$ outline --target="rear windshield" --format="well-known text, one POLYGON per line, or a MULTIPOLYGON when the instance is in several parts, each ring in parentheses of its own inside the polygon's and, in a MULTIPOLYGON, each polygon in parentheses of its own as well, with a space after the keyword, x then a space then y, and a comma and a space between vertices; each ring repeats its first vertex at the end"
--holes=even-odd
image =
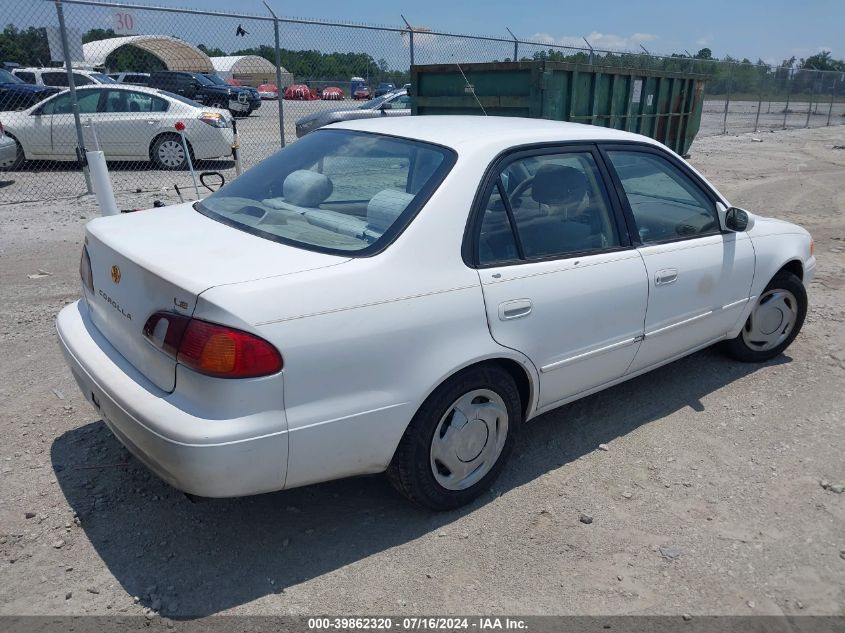
POLYGON ((197 211, 236 228, 270 239, 321 252, 365 256, 382 250, 403 230, 442 181, 456 160, 452 150, 421 142, 347 130, 318 130, 279 151, 196 205, 197 211))

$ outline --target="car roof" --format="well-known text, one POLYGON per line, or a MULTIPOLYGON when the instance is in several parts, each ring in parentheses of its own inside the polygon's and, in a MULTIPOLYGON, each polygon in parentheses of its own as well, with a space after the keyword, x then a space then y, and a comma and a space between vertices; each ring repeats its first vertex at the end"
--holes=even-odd
MULTIPOLYGON (((16 71, 39 72, 66 72, 66 67, 19 67, 12 69, 12 72, 16 71)), ((104 74, 99 71, 88 69, 73 68, 73 72, 78 73, 85 73, 104 74)))
POLYGON ((97 84, 82 86, 76 88, 77 91, 96 90, 122 90, 152 94, 166 99, 167 94, 162 94, 162 90, 157 88, 152 88, 145 86, 139 86, 130 84, 114 83, 115 84, 110 83, 108 84, 97 84))
POLYGON ((530 118, 462 115, 424 115, 420 116, 391 117, 345 121, 333 124, 331 128, 340 128, 365 132, 378 133, 429 142, 459 150, 485 149, 502 151, 515 146, 538 143, 576 141, 590 142, 597 141, 636 141, 661 146, 657 141, 641 135, 593 125, 530 118))

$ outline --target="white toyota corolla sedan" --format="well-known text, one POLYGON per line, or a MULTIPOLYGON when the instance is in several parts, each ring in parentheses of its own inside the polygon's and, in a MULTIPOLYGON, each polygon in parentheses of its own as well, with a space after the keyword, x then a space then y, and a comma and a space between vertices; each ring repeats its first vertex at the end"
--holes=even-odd
MULTIPOLYGON (((227 111, 208 107, 167 91, 114 83, 78 88, 77 93, 81 119, 86 128, 86 142, 93 148, 93 135, 88 124, 92 124, 100 147, 109 161, 151 161, 159 169, 170 170, 186 168, 187 163, 185 152, 174 126, 179 120, 185 124, 184 134, 193 159, 212 159, 231 155, 233 139, 231 116, 227 111)), ((11 113, 6 123, 7 133, 15 142, 18 152, 12 168, 18 169, 28 160, 76 161, 77 140, 70 91, 64 91, 22 112, 11 113)))
POLYGON ((815 269, 812 238, 803 228, 736 209, 685 161, 652 139, 600 127, 514 118, 436 116, 343 122, 307 135, 200 202, 93 220, 88 224, 80 266, 84 296, 58 315, 59 339, 78 385, 120 441, 154 472, 184 492, 213 497, 248 495, 385 470, 396 487, 413 501, 433 509, 454 508, 480 495, 501 471, 523 421, 718 342, 737 360, 761 362, 780 354, 799 333, 808 307, 806 290, 815 269))

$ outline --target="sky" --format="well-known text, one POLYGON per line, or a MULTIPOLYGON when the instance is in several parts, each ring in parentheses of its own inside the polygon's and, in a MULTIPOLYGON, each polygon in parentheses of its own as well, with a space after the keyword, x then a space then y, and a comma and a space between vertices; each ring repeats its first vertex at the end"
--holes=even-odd
MULTIPOLYGON (((738 0, 603 0, 599 2, 562 0, 430 0, 418 4, 399 0, 321 0, 317 2, 289 2, 282 0, 268 0, 279 15, 397 26, 402 24, 400 13, 414 26, 443 31, 508 37, 506 26, 519 37, 544 42, 583 46, 585 36, 595 48, 638 50, 641 45, 653 53, 695 52, 704 47, 710 48, 716 57, 730 56, 775 64, 792 56, 806 57, 827 49, 837 58, 845 58, 845 0, 770 0, 760 1, 738 0)), ((141 4, 267 14, 261 0, 178 0, 136 1, 141 4)), ((46 0, 0 0, 0 21, 26 26, 29 4, 32 14, 42 13, 46 0)), ((82 14, 86 7, 65 5, 68 12, 82 14)), ((165 27, 156 23, 154 31, 165 27)))
MULTIPOLYGON (((768 62, 778 62, 791 56, 806 57, 822 50, 831 50, 837 58, 845 57, 845 0, 756 0, 609 0, 576 2, 569 0, 428 0, 422 4, 392 0, 321 0, 317 2, 290 2, 272 0, 271 5, 280 15, 396 25, 401 23, 400 12, 414 25, 442 30, 507 36, 506 26, 520 37, 566 43, 583 43, 580 37, 585 36, 594 47, 638 49, 640 44, 652 52, 672 53, 686 49, 693 53, 705 46, 711 48, 716 56, 749 57, 753 62, 759 57, 768 62)), ((232 0, 159 0, 156 4, 178 6, 188 5, 217 10, 232 10, 232 0)), ((259 13, 266 12, 260 0, 238 0, 238 10, 259 13)))

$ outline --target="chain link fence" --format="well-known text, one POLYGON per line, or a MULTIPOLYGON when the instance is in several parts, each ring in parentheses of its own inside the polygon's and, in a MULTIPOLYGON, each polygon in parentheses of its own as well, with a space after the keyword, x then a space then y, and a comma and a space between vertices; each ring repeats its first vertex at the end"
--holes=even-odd
MULTIPOLYGON (((845 124, 845 73, 686 57, 600 50, 526 41, 514 37, 478 36, 438 32, 410 25, 384 26, 329 22, 276 16, 269 5, 267 15, 227 13, 79 0, 18 2, 7 9, 0 39, 0 121, 15 144, 14 155, 0 170, 0 204, 83 195, 90 189, 78 156, 78 146, 105 152, 116 192, 175 192, 174 185, 192 195, 194 184, 186 167, 190 160, 199 171, 215 171, 228 181, 308 130, 309 122, 325 111, 343 109, 352 117, 371 115, 374 98, 409 83, 411 65, 538 60, 707 75, 700 136, 845 124), (65 59, 69 57, 73 71, 69 76, 65 59)), ((410 114, 410 99, 394 92, 385 107, 394 115, 410 114)))

